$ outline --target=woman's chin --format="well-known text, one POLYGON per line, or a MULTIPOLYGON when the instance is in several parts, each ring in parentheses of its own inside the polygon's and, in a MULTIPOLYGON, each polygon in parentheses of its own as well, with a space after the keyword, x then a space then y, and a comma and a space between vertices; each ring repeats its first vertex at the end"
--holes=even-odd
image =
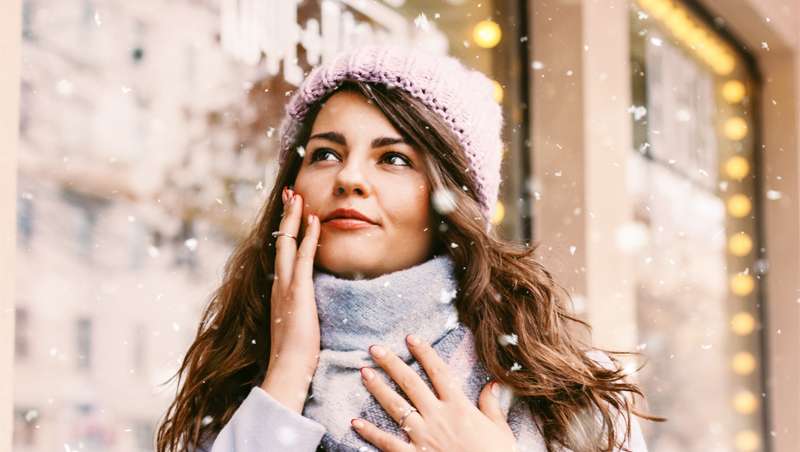
POLYGON ((341 253, 335 253, 331 256, 323 255, 318 256, 317 262, 324 270, 341 278, 350 279, 363 279, 368 278, 376 273, 378 261, 369 258, 365 254, 357 255, 350 254, 350 249, 341 253))

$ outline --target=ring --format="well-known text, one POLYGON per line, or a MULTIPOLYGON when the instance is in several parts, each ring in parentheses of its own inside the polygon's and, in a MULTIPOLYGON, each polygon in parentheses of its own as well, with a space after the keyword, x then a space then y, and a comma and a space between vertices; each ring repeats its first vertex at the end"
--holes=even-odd
POLYGON ((272 237, 286 236, 296 240, 298 238, 297 237, 288 233, 286 233, 278 231, 275 231, 271 233, 272 237))
POLYGON ((400 427, 402 429, 404 428, 404 424, 408 416, 414 412, 418 412, 418 410, 413 406, 408 408, 408 409, 401 418, 400 427))

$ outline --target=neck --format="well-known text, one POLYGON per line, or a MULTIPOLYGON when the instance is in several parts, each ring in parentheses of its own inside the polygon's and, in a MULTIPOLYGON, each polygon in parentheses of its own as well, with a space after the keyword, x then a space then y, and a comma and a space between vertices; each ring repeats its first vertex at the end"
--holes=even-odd
POLYGON ((368 279, 344 279, 322 271, 314 271, 314 286, 320 325, 321 348, 340 351, 365 350, 371 345, 380 343, 405 359, 411 358, 405 343, 405 336, 412 333, 431 344, 457 325, 458 315, 453 300, 456 295, 458 286, 454 273, 454 262, 448 254, 434 256, 430 259, 414 266, 368 279))

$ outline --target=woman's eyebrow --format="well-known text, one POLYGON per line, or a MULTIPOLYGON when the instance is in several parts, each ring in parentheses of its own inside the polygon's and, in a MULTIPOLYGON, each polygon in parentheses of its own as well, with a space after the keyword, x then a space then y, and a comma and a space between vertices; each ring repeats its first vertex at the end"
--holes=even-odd
MULTIPOLYGON (((330 131, 328 132, 323 132, 312 135, 309 139, 310 142, 313 139, 325 139, 344 146, 347 142, 345 136, 338 132, 330 131)), ((376 148, 400 143, 403 144, 409 144, 408 141, 403 138, 397 137, 380 137, 374 139, 371 143, 371 147, 376 148)))

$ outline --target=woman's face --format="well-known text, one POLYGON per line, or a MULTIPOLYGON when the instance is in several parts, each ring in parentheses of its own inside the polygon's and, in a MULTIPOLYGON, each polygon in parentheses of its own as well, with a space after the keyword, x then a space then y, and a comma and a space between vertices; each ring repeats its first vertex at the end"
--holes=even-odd
POLYGON ((404 142, 401 136, 379 109, 370 103, 360 94, 343 90, 330 97, 320 110, 314 122, 294 188, 304 199, 304 224, 309 213, 317 214, 322 224, 315 263, 327 271, 345 278, 371 278, 421 263, 430 256, 434 239, 429 198, 430 189, 421 151, 404 142), (347 219, 329 220, 334 209, 353 209, 368 218, 370 222, 347 219))

